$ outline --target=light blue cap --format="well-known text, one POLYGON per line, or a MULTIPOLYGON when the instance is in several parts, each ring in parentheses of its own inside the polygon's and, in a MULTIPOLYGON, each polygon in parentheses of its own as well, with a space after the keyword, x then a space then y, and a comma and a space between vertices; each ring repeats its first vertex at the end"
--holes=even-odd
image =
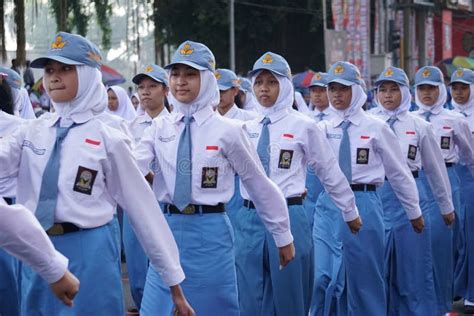
POLYGON ((253 67, 252 71, 249 72, 249 76, 253 76, 256 73, 262 70, 268 70, 276 74, 286 77, 291 80, 291 71, 290 67, 285 58, 277 54, 271 52, 267 52, 260 57, 255 63, 253 67))
POLYGON ((87 65, 96 68, 100 68, 102 61, 102 56, 100 50, 92 43, 87 39, 79 35, 65 32, 60 32, 55 37, 48 50, 47 55, 36 59, 31 62, 31 67, 36 68, 43 68, 49 60, 54 60, 61 63, 69 65, 87 65))
POLYGON ((13 69, 0 66, 0 73, 2 73, 6 75, 5 80, 7 83, 11 88, 20 89, 21 87, 21 76, 15 71, 13 69))
POLYGON ((474 84, 474 71, 473 71, 469 69, 462 68, 458 68, 452 75, 450 85, 456 82, 458 82, 470 85, 470 84, 474 84))
POLYGON ((443 84, 444 84, 444 80, 443 75, 441 71, 438 67, 432 66, 424 66, 417 71, 415 75, 415 87, 421 85, 427 84, 428 85, 439 86, 443 84))
POLYGON ((335 82, 347 86, 351 86, 355 84, 362 85, 364 84, 360 74, 359 70, 356 66, 351 63, 344 61, 338 61, 329 68, 328 75, 328 84, 335 82))
POLYGON ((170 64, 167 65, 163 68, 168 69, 177 64, 184 64, 189 66, 198 70, 209 70, 214 73, 215 69, 215 58, 213 54, 209 48, 203 44, 187 40, 181 44, 180 44, 173 56, 170 64))
POLYGON ((232 71, 228 69, 218 69, 215 71, 215 75, 218 84, 219 90, 224 91, 234 87, 240 87, 240 81, 236 74, 232 71))
POLYGON ((380 85, 383 81, 392 81, 404 86, 409 86, 409 80, 406 74, 402 69, 395 67, 390 67, 386 68, 379 76, 375 82, 376 86, 380 85))
POLYGON ((308 86, 309 88, 314 86, 327 87, 328 79, 328 74, 323 72, 316 72, 313 77, 309 86, 308 86))
POLYGON ((240 83, 240 90, 244 92, 251 92, 252 90, 252 85, 250 80, 246 78, 242 77, 239 77, 240 83))
POLYGON ((146 67, 144 71, 136 75, 132 78, 132 82, 138 85, 140 82, 144 77, 148 77, 158 82, 162 83, 166 86, 168 86, 168 73, 161 67, 155 64, 151 64, 146 67))

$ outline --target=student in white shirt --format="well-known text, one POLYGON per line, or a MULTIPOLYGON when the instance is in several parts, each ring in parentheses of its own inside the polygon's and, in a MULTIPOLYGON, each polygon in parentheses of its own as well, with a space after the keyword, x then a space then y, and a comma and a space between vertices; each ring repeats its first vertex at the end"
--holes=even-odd
MULTIPOLYGON (((415 76, 415 100, 419 110, 413 113, 426 121, 431 122, 446 165, 452 192, 452 199, 456 215, 455 222, 452 229, 445 226, 442 218, 436 217, 431 217, 432 241, 435 276, 434 280, 437 297, 437 314, 443 314, 451 311, 453 299, 453 272, 460 257, 462 261, 465 244, 461 231, 460 223, 464 223, 465 215, 461 207, 459 179, 453 167, 462 159, 472 176, 474 172, 474 158, 471 132, 464 115, 443 108, 446 102, 447 94, 442 73, 437 67, 426 66, 419 69, 415 76)), ((438 212, 436 203, 432 202, 430 206, 433 210, 432 215, 438 212)), ((433 201, 431 190, 427 187, 428 201, 433 201)))
MULTIPOLYGON (((76 297, 74 307, 68 312, 78 315, 100 314, 109 315, 124 315, 120 267, 120 257, 113 220, 117 202, 127 210, 134 228, 152 263, 172 289, 173 298, 180 312, 185 315, 195 315, 183 295, 179 285, 185 278, 179 262, 178 249, 150 188, 140 173, 132 155, 129 142, 125 136, 94 118, 94 114, 99 112, 107 106, 107 93, 102 83, 99 69, 101 58, 100 51, 82 36, 61 32, 55 36, 46 56, 33 61, 30 66, 44 68, 43 83, 57 111, 43 119, 34 120, 9 137, 0 141, 0 177, 14 175, 18 177, 17 201, 32 210, 58 250, 70 259, 69 266, 72 272, 80 278, 82 290, 76 297)), ((65 307, 59 306, 47 289, 47 284, 34 272, 23 265, 22 270, 22 314, 29 315, 36 313, 48 315, 62 315, 65 307)))
MULTIPOLYGON (((272 260, 280 260, 281 266, 286 266, 294 257, 293 237, 290 230, 288 212, 283 196, 276 186, 266 177, 262 167, 241 123, 221 116, 212 110, 219 102, 219 91, 214 72, 215 59, 211 51, 204 44, 186 41, 178 47, 169 65, 164 68, 169 69, 170 99, 177 114, 154 121, 144 134, 134 154, 144 175, 148 173, 150 162, 156 158, 158 171, 155 175, 153 186, 157 200, 165 204, 164 212, 179 247, 181 262, 187 277, 182 286, 197 315, 240 315, 239 308, 235 267, 233 231, 224 207, 234 193, 234 174, 238 174, 258 207, 260 217, 273 237, 279 249, 272 256, 272 260)), ((155 269, 149 268, 141 310, 142 315, 169 315, 173 308, 169 293, 155 269)))
POLYGON ((293 102, 293 87, 290 77, 291 72, 288 64, 282 56, 269 52, 257 59, 251 72, 253 86, 260 114, 258 118, 244 123, 252 144, 256 149, 268 176, 282 191, 287 201, 297 257, 284 271, 280 271, 278 262, 275 258, 277 248, 257 216, 258 206, 254 205, 250 193, 244 186, 241 190, 245 202, 236 219, 235 229, 236 235, 236 259, 241 315, 293 315, 298 316, 308 315, 311 302, 313 279, 313 256, 319 254, 313 254, 312 235, 310 224, 302 204, 306 175, 307 164, 312 166, 331 197, 341 209, 343 216, 349 227, 347 231, 357 232, 361 224, 353 194, 332 153, 328 148, 329 144, 315 122, 306 116, 291 109, 293 102))
POLYGON ((433 275, 433 265, 430 222, 432 217, 443 217, 445 224, 449 226, 455 221, 454 208, 451 197, 451 189, 443 157, 431 125, 408 111, 411 105, 411 98, 408 78, 403 70, 395 67, 388 67, 379 76, 375 83, 377 90, 377 107, 371 112, 387 123, 397 136, 403 154, 416 182, 420 198, 420 205, 425 221, 425 231, 421 234, 416 234, 413 230, 400 202, 394 193, 388 180, 378 191, 383 203, 385 229, 386 237, 386 278, 388 310, 388 315, 436 315, 436 296, 433 275), (434 213, 430 208, 424 186, 419 174, 423 169, 441 213, 434 213))
POLYGON ((122 118, 130 122, 135 118, 137 114, 135 109, 125 89, 119 86, 112 86, 107 89, 108 97, 108 106, 106 112, 113 114, 122 118))
POLYGON ((415 231, 420 233, 424 226, 416 184, 399 147, 397 138, 386 123, 364 112, 362 108, 367 97, 364 91, 360 72, 352 63, 340 61, 334 64, 328 72, 328 94, 330 105, 335 111, 337 115, 333 120, 320 123, 338 160, 342 170, 351 184, 364 225, 358 234, 354 236, 341 227, 342 222, 330 200, 324 192, 320 195, 316 205, 313 235, 315 253, 320 255, 315 256, 316 276, 311 315, 330 315, 337 313, 344 315, 385 315, 387 311, 386 296, 384 282, 384 266, 385 236, 382 203, 376 191, 377 187, 383 185, 385 176, 389 180, 395 193, 402 204, 415 231))

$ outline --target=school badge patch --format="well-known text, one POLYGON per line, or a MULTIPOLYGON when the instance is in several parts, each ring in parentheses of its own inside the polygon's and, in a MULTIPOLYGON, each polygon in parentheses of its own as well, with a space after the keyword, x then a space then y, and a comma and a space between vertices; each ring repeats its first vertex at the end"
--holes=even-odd
POLYGON ((212 188, 217 188, 218 171, 218 167, 203 167, 202 169, 202 173, 201 188, 205 189, 212 188))
POLYGON ((190 55, 195 51, 192 49, 190 44, 188 43, 186 43, 180 50, 180 54, 185 56, 190 55))
POLYGON ((413 160, 415 160, 417 152, 417 146, 411 145, 410 143, 408 151, 408 156, 407 154, 408 159, 413 160))
POLYGON ((54 49, 62 49, 66 44, 67 43, 63 40, 62 36, 58 36, 54 39, 56 40, 51 44, 51 48, 54 49))
POLYGON ((293 155, 294 151, 292 150, 287 150, 284 149, 280 150, 280 151, 278 168, 283 169, 290 169, 293 155))
POLYGON ((357 156, 356 163, 359 164, 368 164, 369 158, 369 149, 367 148, 357 148, 357 152, 356 150, 357 156))
POLYGON ((422 77, 425 78, 429 77, 430 76, 430 72, 429 69, 425 69, 422 73, 422 77))
POLYGON ((93 186, 97 175, 97 171, 95 170, 86 168, 82 166, 79 166, 75 180, 73 190, 77 192, 89 195, 91 195, 93 186))
POLYGON ((450 149, 451 137, 446 136, 442 136, 441 139, 441 144, 440 142, 441 149, 445 149, 449 150, 450 149))
POLYGON ((262 62, 264 64, 269 64, 273 63, 273 59, 271 55, 269 54, 267 54, 263 57, 262 62))
POLYGON ((456 77, 461 77, 465 74, 464 73, 462 69, 458 69, 456 72, 456 77))
POLYGON ((334 70, 334 74, 338 75, 342 75, 340 74, 344 73, 344 67, 340 64, 336 66, 334 70))
POLYGON ((385 73, 386 78, 387 77, 389 77, 393 76, 394 72, 391 68, 388 68, 385 73))

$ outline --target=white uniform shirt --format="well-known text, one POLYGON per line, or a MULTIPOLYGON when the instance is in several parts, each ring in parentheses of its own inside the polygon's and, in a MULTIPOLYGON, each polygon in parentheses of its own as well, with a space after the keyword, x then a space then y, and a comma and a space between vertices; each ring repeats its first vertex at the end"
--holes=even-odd
MULTIPOLYGON (((193 120, 190 125, 192 149, 192 192, 191 203, 201 205, 215 205, 228 202, 234 194, 234 178, 235 172, 239 175, 245 187, 250 191, 261 218, 267 228, 273 236, 277 246, 282 247, 292 242, 293 238, 290 231, 288 211, 283 195, 276 185, 266 176, 257 154, 248 139, 241 122, 224 118, 216 113, 209 107, 205 107, 193 114, 193 120)), ((155 174, 153 186, 158 201, 173 204, 175 186, 177 153, 180 137, 184 129, 183 114, 178 112, 176 115, 155 119, 150 127, 146 129, 142 138, 135 150, 135 155, 140 169, 144 175, 148 173, 151 161, 156 158, 158 170, 155 174)))
MULTIPOLYGON (((463 115, 443 108, 440 108, 431 115, 430 120, 435 132, 435 134, 438 138, 438 145, 440 146, 445 162, 450 163, 458 163, 461 159, 469 169, 472 175, 474 175, 474 151, 472 147, 472 135, 467 121, 463 115)), ((424 120, 425 116, 418 111, 412 112, 424 120)))
MULTIPOLYGON (((385 175, 391 184, 395 193, 402 204, 410 220, 421 216, 421 211, 419 205, 419 198, 416 184, 403 156, 399 146, 393 146, 399 143, 395 135, 385 122, 369 114, 366 114, 362 109, 358 109, 348 118, 351 123, 348 129, 350 140, 352 168, 352 184, 369 184, 380 186, 384 183, 385 175)), ((332 120, 319 123, 325 132, 331 146, 337 158, 339 157, 339 149, 343 133, 340 125, 343 121, 342 117, 338 116, 332 120)))
MULTIPOLYGON (((223 115, 222 116, 230 119, 234 119, 242 121, 246 121, 254 119, 259 115, 256 112, 252 111, 244 110, 239 108, 234 104, 231 109, 230 109, 223 115)), ((220 114, 218 110, 215 111, 220 114)))
MULTIPOLYGON (((471 146, 474 150, 474 106, 472 106, 462 111, 467 115, 466 118, 471 132, 472 138, 471 146)), ((458 113, 464 116, 465 115, 460 113, 460 109, 455 108, 453 111, 454 112, 458 113)))
POLYGON ((128 122, 124 119, 116 115, 111 114, 107 112, 103 112, 95 117, 107 125, 115 129, 120 131, 130 138, 131 134, 128 127, 128 122))
POLYGON ((326 120, 331 120, 337 116, 337 114, 329 107, 328 107, 321 112, 315 106, 313 110, 312 110, 307 113, 309 117, 313 118, 316 122, 318 122, 326 120), (320 120, 318 115, 321 113, 324 113, 321 120, 320 120))
MULTIPOLYGON (((134 144, 138 144, 146 128, 150 126, 151 125, 153 120, 147 112, 143 114, 139 115, 133 120, 129 123, 129 128, 134 144)), ((156 118, 161 117, 167 116, 171 115, 166 108, 163 108, 163 109, 158 115, 156 118)))
MULTIPOLYGON (((343 211, 344 221, 352 221, 358 217, 358 212, 353 194, 344 175, 340 169, 334 155, 331 151, 326 150, 329 146, 324 134, 314 121, 309 118, 288 109, 284 109, 268 115, 271 122, 268 126, 270 139, 270 153, 269 176, 272 180, 282 191, 286 198, 301 196, 305 189, 306 174, 308 164, 312 167, 336 205, 343 211)), ((262 121, 265 116, 261 115, 258 119, 246 122, 245 124, 249 137, 256 149, 257 147, 263 125, 262 121)), ((241 188, 241 192, 244 199, 249 199, 249 195, 245 188, 241 188)))
MULTIPOLYGON (((17 116, 11 115, 0 110, 0 138, 4 138, 10 135, 22 125, 27 122, 25 120, 17 116)), ((9 177, 0 177, 0 197, 16 197, 16 191, 17 181, 16 177, 7 176, 9 177)))
POLYGON ((52 243, 32 213, 21 205, 16 205, 8 206, 1 197, 0 200, 0 248, 4 248, 6 251, 33 268, 47 283, 53 283, 59 280, 65 274, 68 264, 68 259, 55 250, 52 243))
MULTIPOLYGON (((150 188, 138 169, 130 148, 130 142, 125 135, 106 125, 95 118, 72 128, 62 143, 58 184, 58 196, 54 222, 70 222, 82 228, 94 228, 109 223, 113 218, 117 203, 127 210, 131 223, 151 262, 163 278, 165 284, 172 285, 180 283, 185 277, 180 265, 177 246, 160 208, 150 188)), ((30 121, 28 126, 22 128, 9 138, 0 140, 0 177, 11 176, 18 176, 18 188, 17 201, 33 211, 37 208, 43 173, 55 142, 56 131, 55 124, 59 118, 55 113, 44 119, 30 121)))
MULTIPOLYGON (((393 127, 398 138, 401 150, 411 171, 419 171, 423 168, 435 198, 440 208, 442 214, 447 214, 453 211, 454 207, 452 201, 451 188, 443 157, 431 124, 409 112, 404 112, 398 115, 393 127)), ((383 112, 375 111, 374 115, 385 121, 389 120, 390 116, 383 112)))

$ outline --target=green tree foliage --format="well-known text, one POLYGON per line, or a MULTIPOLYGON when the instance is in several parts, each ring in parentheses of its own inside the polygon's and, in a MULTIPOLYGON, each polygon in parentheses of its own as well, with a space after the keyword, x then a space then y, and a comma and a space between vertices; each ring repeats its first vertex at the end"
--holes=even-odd
MULTIPOLYGON (((289 61, 293 72, 299 72, 309 68, 320 70, 324 69, 323 19, 321 13, 321 0, 257 0, 253 1, 235 0, 235 29, 236 51, 236 68, 237 72, 244 74, 250 69, 257 58, 268 50, 281 54, 289 61)), ((156 26, 161 32, 160 38, 164 42, 176 45, 187 39, 205 43, 215 54, 218 67, 229 67, 229 0, 224 0, 160 0, 155 21, 156 26)))

